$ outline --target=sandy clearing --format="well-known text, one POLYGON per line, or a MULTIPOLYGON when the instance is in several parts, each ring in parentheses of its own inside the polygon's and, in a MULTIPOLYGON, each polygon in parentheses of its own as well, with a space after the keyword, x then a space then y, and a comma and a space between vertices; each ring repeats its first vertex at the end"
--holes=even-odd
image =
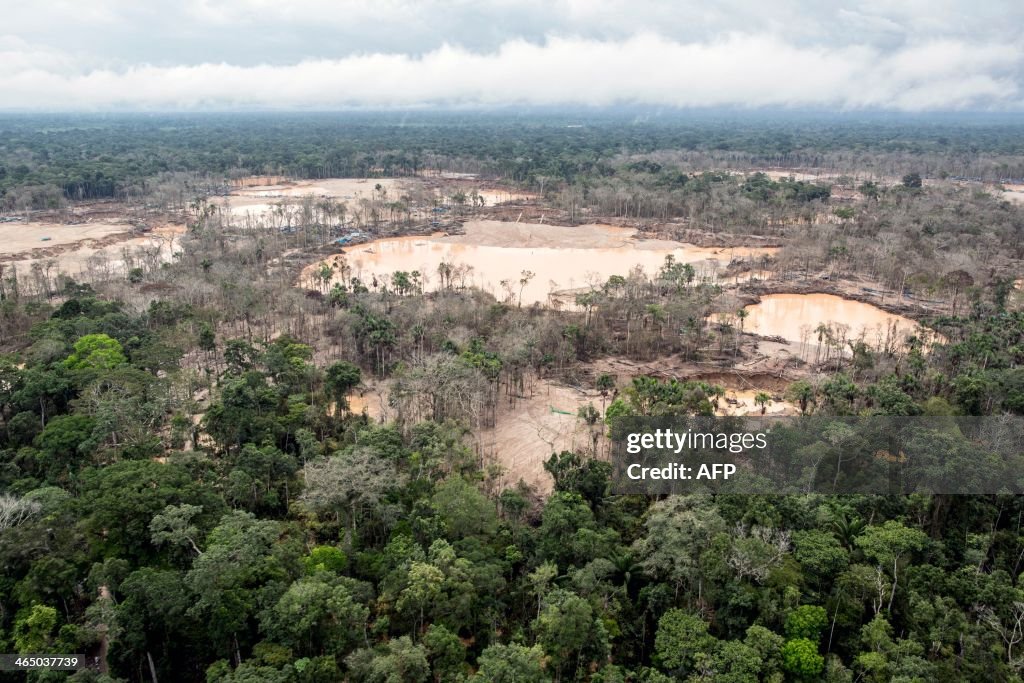
MULTIPOLYGON (((554 452, 592 448, 591 428, 576 414, 579 408, 590 402, 601 411, 601 397, 597 391, 585 391, 547 380, 533 380, 525 396, 517 397, 513 405, 504 396, 498 406, 495 426, 480 430, 470 439, 487 462, 499 464, 502 468, 501 485, 508 488, 523 480, 545 494, 551 492, 552 482, 542 465, 554 452)), ((381 423, 394 419, 395 415, 387 404, 388 382, 365 385, 347 397, 350 412, 357 414, 365 413, 372 422, 381 423)), ((602 428, 594 427, 599 434, 602 428)))
POLYGON ((231 196, 267 199, 268 198, 298 198, 306 196, 325 197, 344 199, 371 198, 377 191, 378 184, 390 197, 397 199, 400 190, 399 179, 391 178, 371 178, 367 179, 345 178, 334 178, 336 179, 307 180, 269 185, 254 185, 235 190, 231 196))
POLYGON ((299 206, 299 202, 292 198, 272 200, 266 198, 230 196, 217 199, 211 203, 225 214, 238 217, 249 216, 253 218, 261 218, 266 214, 283 206, 295 211, 299 206))
POLYGON ((231 186, 238 188, 271 185, 287 184, 289 181, 287 177, 283 176, 251 176, 231 180, 231 186))
MULTIPOLYGON (((808 171, 797 171, 789 169, 771 168, 761 168, 745 171, 742 175, 748 176, 758 173, 763 173, 771 179, 777 181, 791 178, 796 181, 815 182, 834 182, 841 178, 849 178, 859 182, 868 180, 888 186, 892 186, 901 182, 901 177, 880 175, 873 173, 854 171, 841 172, 812 170, 808 171)), ((926 178, 924 182, 935 182, 926 178)))
MULTIPOLYGON (((502 203, 528 201, 537 199, 539 196, 532 193, 516 192, 509 190, 498 188, 485 188, 476 190, 478 196, 484 200, 484 206, 494 206, 502 203)), ((473 190, 464 190, 468 198, 473 190)))
MULTIPOLYGON (((577 415, 580 408, 590 403, 602 413, 613 397, 602 397, 596 389, 570 386, 554 380, 533 379, 527 381, 527 390, 512 403, 504 396, 498 406, 495 426, 479 430, 471 439, 486 462, 500 465, 503 471, 500 482, 503 487, 511 487, 521 480, 536 488, 542 494, 550 493, 553 482, 543 466, 552 454, 566 450, 592 453, 596 435, 598 457, 608 457, 608 442, 604 434, 603 421, 592 427, 577 415)), ((725 387, 726 395, 719 403, 718 415, 760 415, 760 408, 754 400, 757 393, 764 391, 773 397, 765 413, 771 415, 791 415, 797 412, 795 405, 777 399, 789 381, 778 377, 763 376, 745 377, 720 368, 708 374, 668 358, 642 364, 616 358, 606 358, 584 367, 594 376, 606 371, 616 376, 619 388, 626 387, 634 375, 656 374, 684 379, 702 379, 725 387)), ((388 422, 395 417, 387 404, 388 386, 386 382, 367 385, 347 397, 350 411, 357 414, 365 412, 373 422, 388 422)))
MULTIPOLYGON (((259 194, 236 194, 212 199, 210 203, 235 216, 249 216, 257 218, 268 212, 281 208, 298 210, 303 200, 307 198, 320 199, 325 196, 343 202, 371 198, 373 185, 368 185, 351 192, 342 191, 336 194, 328 187, 321 186, 305 188, 309 192, 280 192, 260 189, 259 194)), ((478 190, 478 195, 483 199, 484 205, 489 207, 511 202, 527 201, 537 198, 529 193, 518 193, 500 189, 478 190)), ((385 201, 396 200, 402 191, 400 187, 391 187, 385 197, 385 201)), ((444 201, 452 195, 453 191, 445 189, 434 194, 437 201, 444 201)), ((471 205, 470 193, 466 191, 467 207, 471 205)), ((424 211, 417 211, 415 215, 422 215, 424 211)))
MULTIPOLYGON (((602 433, 602 422, 592 428, 576 414, 579 408, 589 403, 601 410, 601 395, 595 391, 585 391, 546 380, 535 380, 532 393, 516 399, 513 406, 505 399, 499 408, 495 427, 481 430, 477 437, 482 452, 487 459, 503 466, 502 484, 509 488, 521 480, 536 488, 542 495, 552 491, 553 482, 543 466, 553 453, 564 451, 590 451, 593 445, 592 435, 602 433)), ((601 437, 599 441, 599 449, 605 440, 601 437)))
POLYGON ((1002 198, 1015 203, 1024 204, 1024 185, 1020 184, 1012 185, 1003 185, 1002 198))
POLYGON ((635 376, 652 376, 662 380, 675 379, 682 381, 702 381, 722 387, 726 391, 724 399, 720 399, 716 414, 720 416, 759 415, 761 410, 754 399, 761 391, 768 394, 773 398, 765 414, 776 415, 792 415, 798 412, 794 405, 781 398, 790 381, 783 376, 789 351, 779 344, 760 342, 757 356, 732 368, 724 367, 705 368, 693 363, 682 363, 672 358, 663 358, 645 362, 638 362, 620 358, 610 357, 595 361, 586 366, 590 374, 596 377, 605 372, 614 376, 619 390, 626 388, 635 376))
MULTIPOLYGON (((730 416, 761 415, 761 407, 755 400, 758 394, 763 392, 759 389, 734 389, 726 388, 725 400, 719 402, 719 408, 716 414, 721 416, 732 415, 730 416)), ((773 398, 766 406, 764 414, 776 416, 783 415, 795 415, 799 412, 794 405, 782 399, 775 399, 779 395, 775 392, 763 391, 773 398)))
POLYGON ((712 259, 726 263, 734 257, 748 257, 775 254, 779 249, 774 247, 700 247, 671 240, 657 239, 641 239, 636 229, 596 223, 573 226, 487 220, 471 220, 464 224, 464 234, 432 239, 455 244, 523 249, 536 248, 559 249, 607 249, 626 248, 639 251, 662 251, 680 249, 686 250, 686 263, 712 259))
MULTIPOLYGON (((211 203, 227 207, 232 213, 241 214, 246 212, 254 214, 266 211, 281 200, 297 201, 307 197, 321 198, 328 197, 341 201, 350 201, 375 198, 393 202, 420 185, 420 181, 408 178, 334 178, 330 179, 287 181, 277 178, 249 178, 237 181, 231 194, 226 197, 211 198, 211 203)), ((535 193, 515 191, 499 187, 480 187, 464 182, 465 178, 456 174, 442 177, 455 182, 434 188, 425 188, 428 197, 432 194, 438 200, 446 202, 456 193, 460 191, 466 195, 467 207, 471 202, 471 196, 474 191, 484 202, 484 206, 495 206, 503 203, 526 201, 538 198, 535 193)))
POLYGON ((762 173, 775 181, 792 178, 797 181, 807 181, 828 180, 836 178, 836 174, 816 174, 790 171, 786 170, 751 170, 748 175, 752 175, 756 173, 762 173))
POLYGON ((110 222, 99 222, 76 224, 61 224, 34 222, 0 223, 0 255, 14 255, 49 249, 75 244, 87 240, 100 240, 115 234, 131 232, 133 228, 130 224, 110 222))
MULTIPOLYGON (((567 450, 592 453, 596 435, 598 457, 608 457, 608 445, 603 421, 592 427, 576 414, 581 407, 591 403, 601 414, 611 401, 611 397, 603 397, 596 390, 573 387, 549 380, 537 380, 534 384, 534 393, 516 399, 514 406, 505 401, 499 409, 495 427, 482 430, 477 437, 485 457, 501 465, 504 469, 503 486, 513 486, 521 479, 543 494, 550 493, 553 482, 543 466, 551 454, 567 450)), ((720 402, 718 415, 761 415, 761 409, 754 399, 761 390, 773 397, 766 410, 767 415, 795 415, 798 411, 794 405, 780 398, 780 387, 748 388, 741 377, 734 381, 714 382, 725 386, 726 396, 720 402)), ((620 377, 620 387, 629 383, 631 377, 620 377)))
POLYGON ((29 257, 12 261, 5 266, 16 269, 19 275, 28 275, 36 262, 44 265, 52 263, 51 275, 64 274, 81 281, 88 281, 103 277, 125 276, 126 256, 135 261, 149 260, 168 261, 177 253, 181 251, 180 238, 186 231, 185 225, 173 224, 151 230, 147 235, 119 239, 109 234, 107 239, 59 245, 49 250, 37 249, 27 253, 29 257))
POLYGON ((384 389, 376 385, 369 385, 346 396, 350 413, 357 414, 365 413, 370 420, 377 423, 385 422, 390 416, 384 389))
POLYGON ((404 185, 398 179, 388 178, 353 179, 341 178, 339 179, 307 180, 269 184, 249 184, 238 187, 228 196, 210 197, 209 202, 229 216, 256 220, 264 218, 269 212, 284 210, 294 213, 300 210, 304 199, 318 200, 328 198, 341 202, 346 202, 375 199, 387 201, 396 200, 401 196, 404 185), (383 195, 376 189, 378 185, 383 190, 383 195))

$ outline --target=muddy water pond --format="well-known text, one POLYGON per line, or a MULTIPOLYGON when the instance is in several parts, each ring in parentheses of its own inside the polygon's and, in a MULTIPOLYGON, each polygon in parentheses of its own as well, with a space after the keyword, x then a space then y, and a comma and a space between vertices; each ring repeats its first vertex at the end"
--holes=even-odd
MULTIPOLYGON (((654 274, 671 254, 677 262, 693 264, 697 277, 714 278, 733 259, 757 259, 776 250, 769 248, 703 248, 672 241, 636 239, 635 230, 604 225, 589 225, 572 227, 490 221, 466 222, 464 235, 421 237, 405 237, 381 240, 346 248, 344 254, 321 261, 335 268, 335 281, 340 281, 342 263, 364 283, 387 282, 392 272, 420 272, 428 292, 441 285, 437 267, 444 263, 452 266, 454 286, 475 286, 492 293, 497 299, 528 304, 549 302, 553 293, 599 287, 612 275, 627 276, 633 267, 639 265, 648 274, 654 274), (524 277, 524 271, 532 272, 532 277, 524 277)), ((307 268, 303 275, 303 286, 316 288, 315 274, 322 264, 318 263, 307 268)))
POLYGON ((920 325, 911 319, 887 312, 873 305, 828 294, 771 294, 763 297, 759 303, 745 307, 748 314, 743 330, 766 336, 778 336, 792 342, 813 345, 818 343, 816 328, 821 324, 847 326, 846 338, 852 340, 864 335, 865 342, 874 347, 883 346, 888 338, 900 340, 907 334, 920 330, 920 325))

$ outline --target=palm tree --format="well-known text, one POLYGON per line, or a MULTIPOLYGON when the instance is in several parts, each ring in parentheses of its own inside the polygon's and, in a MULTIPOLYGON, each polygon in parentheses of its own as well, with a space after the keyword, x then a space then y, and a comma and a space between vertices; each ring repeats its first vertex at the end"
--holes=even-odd
POLYGON ((708 396, 713 408, 717 411, 719 407, 720 401, 726 394, 725 388, 723 386, 715 384, 710 386, 708 392, 708 396))
POLYGON ((866 527, 866 522, 859 517, 850 518, 845 512, 836 518, 832 523, 833 531, 842 545, 847 548, 852 548, 854 544, 854 540, 863 532, 866 527))
POLYGON ((400 296, 403 296, 411 291, 412 291, 412 282, 408 273, 404 271, 396 271, 391 276, 391 280, 394 287, 400 296))
POLYGON ((806 414, 809 404, 813 401, 815 392, 813 386, 806 381, 800 380, 791 384, 787 390, 787 397, 798 404, 802 415, 806 414))
POLYGON ((737 339, 736 350, 737 355, 739 355, 742 337, 744 332, 744 321, 749 316, 749 312, 746 308, 742 308, 737 310, 736 314, 739 321, 739 335, 737 339))
POLYGON ((441 289, 450 289, 452 285, 453 266, 449 263, 442 261, 437 265, 437 272, 441 282, 441 289))
POLYGON ((818 363, 820 358, 821 348, 826 337, 829 336, 829 327, 824 323, 820 323, 815 329, 815 333, 817 334, 818 345, 816 349, 816 364, 818 363))
POLYGON ((732 324, 726 321, 721 322, 719 327, 720 331, 719 340, 719 352, 724 352, 724 344, 725 340, 729 335, 733 328, 732 324))
POLYGON ((321 286, 325 292, 334 275, 334 269, 328 263, 322 263, 316 278, 321 282, 321 286))
POLYGON ((608 395, 615 387, 615 380, 613 376, 607 373, 602 373, 597 379, 595 383, 596 388, 599 390, 602 397, 602 412, 605 407, 605 402, 608 395))
POLYGON ((689 360, 691 352, 695 355, 699 351, 701 343, 701 322, 697 320, 694 316, 689 316, 680 331, 685 338, 684 351, 684 359, 689 360))
POLYGON ((659 327, 659 339, 664 339, 664 323, 666 319, 664 308, 661 304, 648 304, 645 311, 652 321, 652 325, 656 323, 659 327))
POLYGON ((456 213, 461 215, 462 211, 462 207, 466 204, 467 196, 465 192, 461 190, 459 190, 452 194, 450 198, 452 202, 456 205, 456 213))
POLYGON ((756 404, 760 405, 761 413, 763 416, 766 412, 767 405, 771 403, 771 397, 768 393, 762 392, 758 392, 755 396, 754 400, 756 404))

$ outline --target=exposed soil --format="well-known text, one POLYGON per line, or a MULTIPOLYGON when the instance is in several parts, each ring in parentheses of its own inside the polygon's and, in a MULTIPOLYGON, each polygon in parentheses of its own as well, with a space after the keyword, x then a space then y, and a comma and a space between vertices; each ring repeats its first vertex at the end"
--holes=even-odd
MULTIPOLYGON (((547 379, 531 381, 525 395, 516 397, 513 402, 502 398, 496 412, 496 426, 479 430, 472 443, 487 463, 498 463, 502 468, 501 486, 515 486, 521 479, 545 494, 550 492, 552 483, 542 464, 555 452, 592 447, 592 429, 576 414, 579 408, 591 402, 601 410, 601 397, 598 391, 587 391, 547 379)), ((371 381, 361 386, 347 397, 350 412, 357 414, 364 413, 374 422, 381 423, 394 419, 394 415, 387 403, 388 384, 371 381)))
POLYGON ((126 251, 130 259, 144 259, 169 260, 176 251, 180 251, 179 240, 186 230, 184 224, 168 223, 141 233, 128 224, 103 222, 75 224, 25 223, 0 223, 0 263, 8 263, 24 276, 38 263, 49 268, 51 277, 61 273, 87 282, 95 276, 116 274, 123 275, 126 251), (49 241, 42 241, 40 237, 51 237, 49 241))
POLYGON ((62 224, 39 222, 14 222, 0 223, 0 257, 6 257, 19 256, 23 258, 47 256, 54 255, 67 248, 80 246, 88 240, 95 243, 116 236, 120 237, 133 234, 132 226, 124 223, 104 221, 74 224, 62 224))
POLYGON ((371 421, 379 423, 385 422, 391 417, 386 395, 386 388, 374 382, 373 383, 363 384, 347 397, 349 412, 355 414, 366 414, 371 421))
POLYGON ((288 178, 284 176, 250 176, 231 180, 231 186, 238 188, 244 188, 248 187, 283 184, 290 182, 288 178))
POLYGON ((1015 203, 1024 204, 1024 184, 1010 184, 1003 186, 1002 198, 1015 203))
MULTIPOLYGON (((542 465, 554 453, 563 451, 588 450, 593 446, 593 436, 602 434, 601 424, 591 428, 577 413, 579 408, 591 402, 600 411, 602 399, 599 392, 585 390, 546 380, 535 380, 532 392, 517 398, 513 404, 503 400, 497 411, 496 426, 479 432, 476 438, 485 459, 500 464, 504 471, 501 483, 505 486, 512 486, 521 480, 533 486, 544 495, 552 489, 552 480, 542 465)), ((603 437, 599 437, 599 450, 603 444, 603 437)))
POLYGON ((390 196, 397 198, 401 188, 401 180, 393 178, 336 178, 316 180, 301 180, 268 184, 247 185, 234 191, 231 197, 266 198, 300 198, 305 196, 326 197, 345 199, 370 198, 376 191, 378 184, 390 196))

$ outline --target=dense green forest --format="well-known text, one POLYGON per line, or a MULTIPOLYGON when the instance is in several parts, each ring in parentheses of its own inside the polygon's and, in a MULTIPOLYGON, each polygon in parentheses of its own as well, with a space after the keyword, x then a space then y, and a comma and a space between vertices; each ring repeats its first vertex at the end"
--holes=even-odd
POLYGON ((531 184, 540 176, 570 182, 582 177, 615 175, 615 160, 621 153, 642 154, 665 150, 683 154, 692 164, 712 161, 732 165, 808 166, 903 174, 910 167, 938 175, 966 176, 993 181, 1024 177, 1022 127, 1013 117, 980 116, 975 119, 860 116, 852 120, 832 115, 776 116, 730 113, 724 115, 600 111, 524 114, 488 113, 279 114, 127 115, 0 115, 0 206, 14 188, 34 188, 42 205, 62 195, 73 200, 145 194, 147 182, 162 174, 187 173, 206 177, 274 173, 310 178, 412 175, 424 169, 479 172, 531 184))
MULTIPOLYGON (((104 652, 115 678, 226 681, 350 681, 1019 680, 1018 640, 1024 608, 1024 499, 1012 496, 678 496, 663 498, 607 495, 609 464, 575 453, 554 454, 547 465, 556 489, 545 501, 526 489, 495 490, 462 439, 464 427, 455 419, 380 427, 344 410, 344 395, 360 380, 362 356, 317 369, 309 346, 287 336, 265 343, 213 338, 202 311, 160 300, 140 315, 77 286, 59 307, 31 305, 33 345, 0 367, 4 428, 0 476, 3 637, 7 651, 104 652), (223 356, 214 399, 199 426, 182 416, 184 383, 205 381, 177 367, 186 349, 223 356)), ((864 386, 838 374, 814 399, 823 413, 844 414, 866 405, 876 414, 977 412, 990 390, 976 374, 960 374, 944 399, 917 381, 934 371, 926 368, 864 386)), ((656 382, 636 382, 620 398, 626 411, 707 411, 707 403, 684 386, 667 392, 656 382)), ((397 343, 403 301, 390 315, 370 313, 380 302, 367 301, 343 312, 367 346, 397 343)), ((440 361, 465 376, 508 363, 483 339, 461 353, 449 341, 440 361)), ((999 318, 998 333, 1024 333, 1024 318, 992 310, 956 322, 972 340, 999 318)), ((947 348, 949 362, 974 368, 984 350, 960 342, 947 348)), ((496 340, 520 311, 492 305, 486 323, 496 340)), ((1023 411, 1019 368, 1014 375, 1016 411, 1023 411)))
MULTIPOLYGON (((581 367, 604 356, 733 362, 744 353, 743 322, 719 285, 695 280, 692 268, 670 262, 653 274, 624 269, 568 310, 524 306, 448 280, 428 293, 406 272, 372 285, 352 278, 321 291, 295 288, 296 252, 309 256, 326 239, 317 220, 293 230, 233 228, 195 197, 180 255, 103 283, 0 275, 0 652, 85 653, 109 670, 29 674, 29 680, 416 683, 665 683, 671 681, 1021 681, 1024 670, 1024 498, 1010 495, 611 496, 611 466, 593 450, 552 453, 545 465, 553 490, 501 485, 501 472, 475 449, 470 437, 537 378, 586 383, 608 399, 580 414, 598 434, 613 415, 710 415, 724 392, 712 382, 586 374, 581 367), (357 387, 387 378, 399 419, 381 425, 348 405, 357 387)), ((1020 209, 970 188, 921 189, 920 176, 889 186, 859 183, 867 199, 824 228, 812 216, 829 212, 827 185, 711 172, 724 164, 831 164, 840 171, 1021 177, 1022 129, 1013 123, 795 122, 658 122, 632 126, 595 116, 579 129, 570 117, 460 119, 397 115, 375 122, 355 116, 54 117, 0 119, 0 186, 9 198, 48 185, 60 201, 147 193, 163 173, 189 173, 193 179, 275 171, 301 176, 404 175, 427 169, 486 173, 525 185, 551 178, 543 200, 564 208, 578 196, 594 213, 643 219, 678 218, 794 243, 771 264, 781 274, 827 268, 832 281, 863 272, 912 293, 952 300, 950 311, 924 316, 938 337, 880 349, 818 331, 825 341, 816 379, 793 382, 785 393, 802 411, 822 415, 1024 415, 1024 313, 1012 277, 1024 227, 1020 209)))

